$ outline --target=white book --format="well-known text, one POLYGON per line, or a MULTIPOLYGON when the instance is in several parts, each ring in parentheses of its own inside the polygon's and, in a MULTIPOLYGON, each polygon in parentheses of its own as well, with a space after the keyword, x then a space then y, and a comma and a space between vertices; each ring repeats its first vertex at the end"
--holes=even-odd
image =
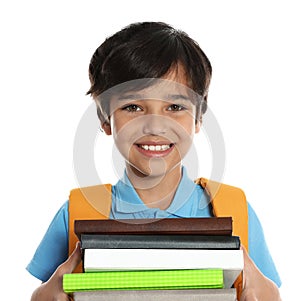
POLYGON ((84 268, 85 272, 128 270, 159 270, 182 269, 222 269, 224 272, 224 288, 230 288, 242 270, 244 263, 242 250, 214 250, 192 249, 84 249, 84 268))
POLYGON ((157 300, 171 301, 236 301, 236 289, 194 289, 192 290, 143 290, 135 291, 137 290, 114 291, 101 291, 79 292, 74 292, 73 297, 75 301, 159 301, 157 300))

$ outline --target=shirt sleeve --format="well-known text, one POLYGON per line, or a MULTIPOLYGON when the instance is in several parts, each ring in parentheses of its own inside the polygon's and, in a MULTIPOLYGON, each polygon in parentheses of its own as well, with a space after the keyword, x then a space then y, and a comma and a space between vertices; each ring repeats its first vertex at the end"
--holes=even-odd
POLYGON ((252 259, 260 270, 265 276, 273 281, 279 288, 281 285, 281 280, 268 248, 264 235, 262 226, 256 214, 250 204, 248 203, 248 223, 249 245, 249 254, 252 259))
POLYGON ((30 262, 26 267, 27 271, 37 278, 44 282, 48 280, 58 266, 66 260, 68 256, 68 202, 65 202, 59 210, 54 217, 37 249, 36 250, 34 255, 30 262))

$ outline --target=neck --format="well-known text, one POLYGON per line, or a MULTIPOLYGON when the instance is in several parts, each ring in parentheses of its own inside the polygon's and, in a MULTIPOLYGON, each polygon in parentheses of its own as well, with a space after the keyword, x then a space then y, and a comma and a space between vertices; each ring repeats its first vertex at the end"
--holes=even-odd
POLYGON ((136 191, 139 196, 146 206, 150 208, 158 208, 164 210, 168 208, 172 202, 173 199, 182 176, 181 169, 181 165, 179 164, 170 171, 164 175, 154 176, 150 175, 150 176, 141 175, 134 172, 130 166, 126 166, 127 175, 136 191))

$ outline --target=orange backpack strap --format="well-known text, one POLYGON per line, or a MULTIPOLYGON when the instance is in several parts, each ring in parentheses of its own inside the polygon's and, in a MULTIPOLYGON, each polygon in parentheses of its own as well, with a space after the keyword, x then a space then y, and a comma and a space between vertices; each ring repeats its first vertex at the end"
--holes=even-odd
MULTIPOLYGON (((231 186, 223 184, 203 178, 201 178, 196 180, 196 183, 201 185, 205 190, 210 197, 211 202, 213 210, 213 214, 218 217, 222 217, 231 216, 233 221, 233 235, 239 236, 242 244, 248 251, 248 208, 246 198, 244 193, 241 189, 231 186)), ((242 274, 240 274, 236 281, 234 285, 237 291, 238 300, 240 300, 241 295, 243 287, 243 281, 242 274)))
MULTIPOLYGON (((76 243, 78 239, 74 231, 74 221, 81 219, 108 219, 110 214, 111 208, 111 184, 104 184, 71 190, 69 198, 69 256, 75 248, 76 243)), ((82 265, 80 264, 74 272, 82 272, 82 265)))

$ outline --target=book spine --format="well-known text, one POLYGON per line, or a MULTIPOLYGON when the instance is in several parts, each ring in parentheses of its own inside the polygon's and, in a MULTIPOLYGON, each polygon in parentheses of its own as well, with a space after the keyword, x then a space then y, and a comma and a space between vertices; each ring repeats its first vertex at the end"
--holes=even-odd
POLYGON ((209 235, 232 235, 232 218, 228 217, 218 218, 211 217, 213 218, 177 218, 155 219, 116 220, 75 220, 74 230, 79 239, 80 239, 81 234, 142 234, 186 234, 209 235))
POLYGON ((243 269, 243 254, 242 250, 222 250, 168 249, 84 249, 84 267, 85 271, 117 270, 159 270, 182 269, 204 269, 211 268, 234 269, 243 269))
POLYGON ((181 300, 190 301, 236 301, 236 289, 209 289, 177 290, 144 290, 136 291, 138 290, 118 291, 99 291, 79 292, 75 292, 73 295, 74 301, 140 301, 155 301, 159 300, 170 301, 183 301, 181 300))
POLYGON ((81 245, 82 249, 115 249, 113 248, 129 249, 133 248, 140 249, 213 249, 240 249, 240 239, 236 236, 211 236, 189 235, 119 235, 83 234, 81 237, 81 245))
POLYGON ((181 270, 151 271, 147 270, 141 271, 118 271, 112 272, 106 271, 94 273, 85 273, 65 274, 63 277, 63 288, 66 293, 77 291, 92 290, 105 290, 110 289, 114 290, 143 289, 176 289, 211 288, 223 288, 224 284, 223 273, 222 269, 209 269, 205 270, 181 270))

